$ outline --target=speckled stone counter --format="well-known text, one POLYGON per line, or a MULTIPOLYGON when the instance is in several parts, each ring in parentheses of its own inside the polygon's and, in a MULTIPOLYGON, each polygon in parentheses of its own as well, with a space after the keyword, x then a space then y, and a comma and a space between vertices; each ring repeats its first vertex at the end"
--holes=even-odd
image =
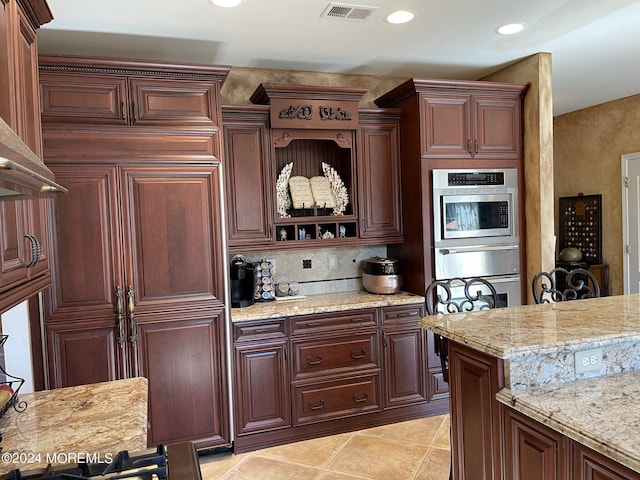
POLYGON ((443 335, 451 340, 504 360, 505 388, 497 394, 497 400, 640 473, 640 295, 634 294, 551 304, 535 305, 426 317, 420 321, 422 327, 443 335), (593 348, 602 348, 602 366, 598 371, 576 374, 574 352, 593 348))
POLYGON ((42 467, 48 464, 77 463, 77 456, 104 460, 106 455, 113 455, 121 450, 138 451, 146 449, 147 435, 147 408, 148 386, 146 378, 138 377, 129 379, 51 390, 19 395, 19 401, 28 403, 25 411, 19 413, 11 408, 0 421, 0 431, 2 435, 0 462, 0 473, 5 473, 13 469, 20 468, 24 470, 42 467))
POLYGON ((353 309, 372 308, 420 303, 424 301, 424 297, 404 292, 387 295, 378 295, 369 293, 365 291, 355 291, 353 292, 335 293, 309 296, 296 300, 277 300, 269 302, 258 302, 248 307, 231 309, 231 318, 233 323, 251 320, 286 317, 298 315, 333 312, 353 309))
POLYGON ((629 372, 566 383, 536 387, 514 392, 503 388, 497 395, 497 400, 543 424, 590 448, 611 458, 635 471, 640 473, 640 371, 629 372))

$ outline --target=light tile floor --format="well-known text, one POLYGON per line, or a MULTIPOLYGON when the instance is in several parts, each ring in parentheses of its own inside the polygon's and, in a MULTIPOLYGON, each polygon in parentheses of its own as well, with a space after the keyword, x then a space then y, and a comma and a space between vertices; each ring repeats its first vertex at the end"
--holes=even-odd
POLYGON ((449 414, 399 423, 263 449, 242 454, 219 453, 214 455, 201 457, 201 468, 203 480, 385 480, 446 480, 449 476, 450 463, 449 414))

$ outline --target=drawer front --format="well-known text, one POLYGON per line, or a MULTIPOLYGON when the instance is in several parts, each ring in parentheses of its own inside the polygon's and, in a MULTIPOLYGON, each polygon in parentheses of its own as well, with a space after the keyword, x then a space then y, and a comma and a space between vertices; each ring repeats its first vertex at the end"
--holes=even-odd
POLYGON ((380 380, 378 374, 370 374, 337 381, 298 385, 294 387, 294 424, 313 423, 335 418, 361 414, 380 410, 380 380))
POLYGON ((365 310, 360 310, 344 311, 328 314, 310 315, 291 317, 292 327, 292 335, 325 332, 335 332, 336 330, 347 329, 358 327, 368 327, 377 326, 375 309, 369 309, 365 310))
POLYGON ((286 322, 282 319, 278 319, 274 320, 265 320, 233 323, 234 341, 252 341, 264 339, 269 339, 286 337, 286 322))
POLYGON ((413 305, 392 307, 386 307, 381 309, 382 325, 388 325, 408 323, 415 323, 415 324, 425 316, 424 311, 424 304, 417 304, 413 305))
POLYGON ((346 370, 368 368, 374 368, 378 367, 377 332, 367 332, 345 336, 303 341, 293 341, 294 361, 294 378, 298 378, 319 373, 335 373, 341 370, 346 370))

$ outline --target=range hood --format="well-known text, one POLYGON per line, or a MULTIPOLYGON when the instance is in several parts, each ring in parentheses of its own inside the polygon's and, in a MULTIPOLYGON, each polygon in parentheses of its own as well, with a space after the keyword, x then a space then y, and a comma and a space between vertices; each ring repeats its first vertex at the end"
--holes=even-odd
POLYGON ((50 196, 55 193, 66 193, 67 189, 55 182, 55 176, 22 140, 15 133, 4 120, 0 117, 0 201, 7 200, 14 200, 28 198, 36 198, 50 196))

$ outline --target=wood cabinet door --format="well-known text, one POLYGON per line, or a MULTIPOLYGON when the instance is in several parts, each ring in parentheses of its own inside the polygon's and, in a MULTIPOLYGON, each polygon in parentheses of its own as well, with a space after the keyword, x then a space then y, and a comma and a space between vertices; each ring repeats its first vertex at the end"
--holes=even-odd
POLYGON ((116 166, 82 165, 55 165, 50 166, 57 179, 69 189, 67 194, 56 197, 52 204, 52 287, 45 292, 45 323, 82 318, 111 318, 114 326, 116 322, 116 287, 125 290, 121 237, 121 219, 118 194, 119 184, 116 166))
POLYGON ((474 96, 474 120, 473 124, 474 130, 473 134, 474 141, 473 150, 475 159, 520 159, 522 155, 522 137, 521 100, 519 96, 511 97, 494 97, 474 96))
POLYGON ((286 358, 286 340, 267 340, 257 343, 238 343, 234 346, 235 430, 238 435, 261 432, 289 427, 291 423, 291 405, 288 366, 286 358))
POLYGON ((505 480, 563 480, 568 479, 569 463, 567 440, 565 436, 527 417, 512 409, 503 406, 504 422, 505 474, 505 480))
POLYGON ((24 237, 28 227, 25 223, 28 213, 26 210, 28 203, 24 201, 14 201, 0 201, 0 243, 2 258, 0 273, 0 291, 28 279, 29 272, 26 265, 32 259, 28 256, 27 247, 28 243, 24 237))
POLYGON ((81 385, 125 378, 124 359, 124 347, 119 347, 117 340, 118 332, 115 324, 111 319, 101 320, 94 319, 89 322, 71 322, 53 323, 45 325, 49 373, 49 388, 57 388, 81 385))
POLYGON ((576 442, 572 442, 573 473, 572 480, 636 480, 640 479, 640 474, 630 469, 611 459, 592 450, 587 447, 576 442))
POLYGON ((379 123, 361 115, 360 134, 360 147, 358 171, 359 185, 359 192, 360 238, 378 238, 385 243, 402 242, 402 210, 400 180, 399 121, 393 122, 387 120, 379 123))
POLYGON ((129 80, 132 117, 132 124, 139 125, 169 125, 192 126, 196 125, 211 126, 217 126, 219 122, 217 91, 216 83, 210 82, 197 82, 173 79, 133 78, 129 80))
POLYGON ((135 302, 137 315, 161 313, 199 306, 208 307, 224 301, 223 260, 219 190, 219 167, 208 165, 198 166, 177 165, 171 166, 121 167, 123 230, 127 277, 127 285, 132 285, 135 292, 135 302))
POLYGON ((383 336, 384 347, 385 401, 385 408, 418 403, 427 401, 427 392, 425 370, 425 334, 423 329, 417 328, 408 328, 410 329, 385 330, 383 336))
POLYGON ((12 27, 13 23, 12 12, 15 2, 2 1, 0 4, 0 85, 3 85, 0 89, 0 116, 9 126, 14 127, 15 122, 14 72, 12 27))
POLYGON ((160 443, 170 443, 194 440, 199 448, 230 443, 226 364, 224 343, 225 333, 224 313, 220 310, 207 315, 203 314, 179 317, 168 321, 138 323, 138 345, 141 374, 149 379, 149 422, 148 445, 153 446, 160 443))
POLYGON ((504 385, 502 362, 498 359, 469 348, 455 342, 449 341, 449 366, 453 468, 453 479, 502 479, 502 427, 500 419, 500 405, 494 397, 504 385))
POLYGON ((229 247, 241 249, 246 246, 272 243, 272 218, 271 163, 268 126, 269 110, 261 106, 244 107, 222 107, 226 171, 227 231, 229 247))
POLYGON ((72 74, 67 74, 44 71, 40 73, 40 88, 43 123, 81 123, 125 125, 129 123, 130 110, 127 99, 126 77, 72 74))
POLYGON ((433 158, 471 158, 471 150, 472 146, 470 126, 471 110, 471 95, 453 95, 449 96, 443 95, 421 95, 422 111, 421 152, 424 157, 433 158))
POLYGON ((17 29, 15 33, 16 37, 17 68, 15 70, 16 77, 15 81, 17 108, 17 118, 16 133, 24 140, 27 145, 39 158, 43 158, 41 122, 40 113, 38 65, 38 53, 36 39, 36 33, 25 13, 19 7, 17 29))

